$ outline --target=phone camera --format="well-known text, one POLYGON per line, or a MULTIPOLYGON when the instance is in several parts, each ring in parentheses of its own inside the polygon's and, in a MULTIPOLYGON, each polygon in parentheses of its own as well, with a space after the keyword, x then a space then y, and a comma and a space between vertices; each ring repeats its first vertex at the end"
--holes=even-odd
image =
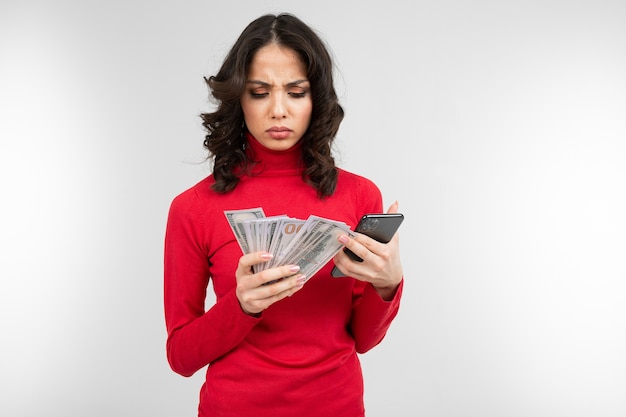
POLYGON ((367 219, 363 222, 361 230, 364 232, 367 232, 375 230, 378 227, 379 221, 378 219, 367 219))

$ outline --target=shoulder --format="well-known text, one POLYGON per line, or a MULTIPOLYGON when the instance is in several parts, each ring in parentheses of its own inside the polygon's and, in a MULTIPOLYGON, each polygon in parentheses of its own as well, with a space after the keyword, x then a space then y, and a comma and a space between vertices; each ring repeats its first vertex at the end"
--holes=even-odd
POLYGON ((357 190, 365 194, 376 195, 382 194, 379 187, 370 179, 360 175, 338 168, 338 177, 337 186, 343 188, 351 188, 353 192, 357 190))
POLYGON ((212 175, 210 175, 189 188, 180 193, 173 198, 170 207, 170 214, 181 214, 186 213, 190 214, 196 212, 201 212, 209 199, 214 192, 211 188, 211 186, 214 181, 212 175))
POLYGON ((338 169, 338 178, 337 185, 334 197, 341 202, 346 207, 351 207, 355 218, 360 216, 365 213, 381 212, 382 208, 382 193, 378 186, 371 180, 365 177, 342 169, 338 169))

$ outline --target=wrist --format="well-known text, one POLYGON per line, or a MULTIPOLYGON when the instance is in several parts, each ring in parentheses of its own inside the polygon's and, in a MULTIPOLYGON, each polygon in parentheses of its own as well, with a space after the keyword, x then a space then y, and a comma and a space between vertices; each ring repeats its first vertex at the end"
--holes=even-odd
POLYGON ((396 293, 399 286, 399 282, 398 284, 388 286, 380 287, 373 285, 372 285, 375 290, 384 301, 390 301, 394 298, 396 293))

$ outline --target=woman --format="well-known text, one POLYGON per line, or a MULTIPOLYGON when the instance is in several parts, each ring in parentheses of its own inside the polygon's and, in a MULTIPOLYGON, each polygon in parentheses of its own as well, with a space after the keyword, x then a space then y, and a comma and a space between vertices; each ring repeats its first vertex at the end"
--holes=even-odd
MULTIPOLYGON (((223 212, 258 207, 268 216, 284 214, 305 220, 310 214, 345 222, 353 228, 363 214, 383 212, 381 191, 371 181, 336 167, 330 149, 344 114, 334 91, 331 59, 321 39, 306 24, 290 14, 261 16, 246 27, 228 54, 218 74, 206 80, 218 107, 214 112, 201 115, 208 133, 204 143, 213 161, 213 174, 175 198, 170 208, 165 239, 164 290, 167 331, 167 356, 172 370, 187 377, 207 365, 206 380, 200 392, 199 416, 345 416, 356 417, 364 415, 362 374, 357 354, 370 350, 382 340, 399 308, 403 281, 397 235, 386 245, 357 233, 356 238, 340 235, 339 241, 365 261, 357 264, 341 251, 332 260, 349 277, 331 278, 332 261, 311 278, 298 273, 298 265, 284 265, 253 273, 252 265, 268 261, 272 256, 265 251, 243 255, 223 212), (204 301, 210 280, 216 296, 216 303, 205 310, 204 301)), ((397 212, 396 202, 388 211, 397 212)))

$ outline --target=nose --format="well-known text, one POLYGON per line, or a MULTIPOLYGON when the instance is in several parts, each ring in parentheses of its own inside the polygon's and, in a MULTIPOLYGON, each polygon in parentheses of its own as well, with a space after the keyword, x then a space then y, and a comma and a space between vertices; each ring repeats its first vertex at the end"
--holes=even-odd
POLYGON ((287 117, 286 105, 285 98, 282 94, 274 94, 271 106, 271 117, 274 119, 282 119, 287 117))

